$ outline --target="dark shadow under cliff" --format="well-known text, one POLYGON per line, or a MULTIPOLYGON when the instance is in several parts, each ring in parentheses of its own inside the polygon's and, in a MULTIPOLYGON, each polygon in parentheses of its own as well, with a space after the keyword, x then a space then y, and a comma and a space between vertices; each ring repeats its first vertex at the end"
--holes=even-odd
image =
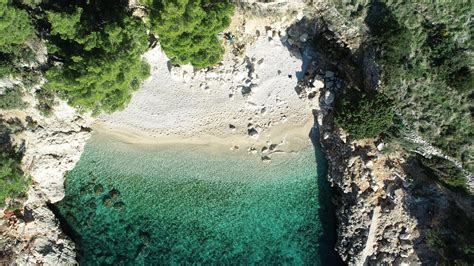
POLYGON ((319 248, 320 260, 323 265, 345 265, 334 248, 337 237, 336 233, 337 223, 337 219, 335 215, 335 208, 332 202, 332 196, 334 192, 327 179, 328 169, 328 163, 324 153, 323 153, 319 138, 319 128, 315 125, 311 130, 310 137, 314 147, 317 167, 317 179, 319 191, 318 198, 318 202, 320 206, 319 211, 319 215, 322 225, 322 234, 319 239, 319 248))

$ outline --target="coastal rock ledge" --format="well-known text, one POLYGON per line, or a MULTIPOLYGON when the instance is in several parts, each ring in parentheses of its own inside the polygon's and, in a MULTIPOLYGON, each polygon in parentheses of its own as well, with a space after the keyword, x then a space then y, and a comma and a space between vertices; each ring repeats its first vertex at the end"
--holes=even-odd
MULTIPOLYGON (((32 184, 27 194, 27 199, 22 210, 12 213, 1 209, 0 240, 0 246, 2 246, 0 264, 4 263, 16 265, 42 264, 47 265, 69 265, 76 264, 75 244, 63 232, 58 220, 47 205, 60 201, 64 196, 64 177, 67 172, 73 169, 82 154, 86 141, 91 135, 89 127, 92 121, 88 115, 80 115, 65 103, 61 101, 50 117, 44 117, 32 108, 13 115, 23 121, 29 121, 30 127, 14 141, 24 143, 24 155, 22 163, 25 172, 31 176, 32 184)), ((30 106, 35 106, 33 102, 30 106)), ((3 115, 8 117, 8 113, 3 115)))

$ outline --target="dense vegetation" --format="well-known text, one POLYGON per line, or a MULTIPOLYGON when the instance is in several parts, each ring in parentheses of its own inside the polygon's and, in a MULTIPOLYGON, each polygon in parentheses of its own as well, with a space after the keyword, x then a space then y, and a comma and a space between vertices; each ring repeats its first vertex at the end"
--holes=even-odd
POLYGON ((31 24, 27 11, 21 10, 9 5, 7 0, 0 0, 0 32, 2 33, 0 36, 0 50, 3 52, 13 52, 14 48, 18 47, 18 46, 23 44, 34 32, 34 28, 31 24))
POLYGON ((400 112, 413 128, 436 146, 441 148, 450 155, 462 161, 469 170, 474 170, 472 159, 473 153, 474 124, 472 119, 471 110, 474 106, 472 102, 474 83, 472 71, 473 62, 469 52, 473 43, 469 41, 469 36, 464 35, 468 30, 470 5, 455 3, 430 5, 408 4, 398 7, 386 7, 393 17, 385 25, 371 10, 386 8, 381 4, 371 6, 366 21, 380 50, 379 63, 383 69, 384 90, 394 99, 400 112), (421 10, 415 14, 408 10, 421 10), (387 25, 392 25, 390 30, 387 25))
POLYGON ((21 155, 13 145, 10 135, 17 133, 24 128, 18 120, 12 119, 6 121, 0 117, 0 207, 4 207, 7 199, 10 199, 9 207, 16 207, 14 199, 24 196, 29 184, 29 180, 27 176, 24 175, 20 167, 21 155))
MULTIPOLYGON (((391 99, 396 114, 393 126, 385 131, 391 145, 402 149, 408 162, 413 161, 404 165, 413 180, 413 185, 410 189, 420 205, 427 208, 419 218, 421 231, 420 242, 425 243, 430 251, 421 251, 433 258, 427 258, 442 264, 471 265, 473 260, 473 218, 466 204, 472 205, 473 197, 467 186, 469 175, 449 160, 434 155, 429 158, 413 153, 419 146, 408 138, 413 132, 440 149, 446 154, 458 160, 463 164, 463 168, 472 173, 474 169, 473 159, 474 155, 474 127, 472 111, 474 110, 473 43, 471 39, 472 29, 472 1, 456 1, 429 3, 418 1, 399 1, 351 0, 349 1, 335 1, 339 11, 358 26, 366 38, 365 43, 375 48, 375 58, 380 72, 381 82, 379 91, 391 99), (434 204, 436 196, 451 200, 434 204), (432 219, 423 229, 423 220, 432 219)), ((355 113, 364 111, 354 109, 355 113)))
POLYGON ((392 108, 391 102, 385 95, 375 92, 371 92, 371 94, 364 92, 357 91, 351 93, 351 96, 347 95, 338 108, 339 112, 335 119, 336 124, 344 129, 355 138, 371 138, 376 137, 390 128, 393 122, 394 112, 392 108))
POLYGON ((368 40, 377 48, 377 62, 381 69, 382 91, 393 100, 397 111, 412 129, 436 146, 463 163, 465 168, 474 171, 473 156, 474 123, 471 112, 474 108, 473 100, 474 77, 472 71, 474 64, 472 55, 473 45, 471 38, 471 19, 472 3, 460 1, 431 4, 407 1, 394 3, 381 1, 350 1, 350 4, 340 5, 340 10, 353 20, 361 20, 368 28, 368 40))
POLYGON ((49 45, 48 50, 55 65, 46 72, 47 83, 46 88, 55 91, 68 100, 71 105, 87 110, 91 110, 97 113, 101 111, 112 112, 122 108, 129 102, 132 92, 136 90, 149 73, 148 65, 142 61, 141 56, 148 48, 148 38, 143 21, 131 15, 124 4, 119 1, 81 1, 74 5, 65 5, 51 6, 47 14, 47 19, 51 26, 49 45))
POLYGON ((469 194, 469 190, 466 186, 467 179, 464 173, 460 169, 453 165, 448 161, 442 158, 435 156, 431 158, 427 159, 422 156, 418 155, 417 157, 420 163, 425 170, 427 172, 438 181, 444 185, 454 190, 467 194, 469 194))
POLYGON ((155 0, 152 5, 151 21, 154 29, 158 35, 161 46, 173 64, 192 64, 193 66, 201 68, 216 65, 222 58, 224 51, 221 42, 218 38, 217 34, 223 31, 230 23, 230 19, 233 13, 234 5, 228 0, 183 0, 177 1, 165 0, 163 1, 155 0))
POLYGON ((0 109, 6 110, 13 109, 18 109, 27 106, 27 105, 22 99, 22 95, 21 90, 17 87, 12 87, 14 88, 10 88, 6 89, 0 99, 0 109))
POLYGON ((11 75, 11 76, 15 76, 21 73, 22 69, 22 65, 28 64, 32 59, 33 53, 29 47, 25 44, 28 39, 34 36, 35 31, 27 12, 11 5, 8 0, 0 0, 0 78, 11 75))

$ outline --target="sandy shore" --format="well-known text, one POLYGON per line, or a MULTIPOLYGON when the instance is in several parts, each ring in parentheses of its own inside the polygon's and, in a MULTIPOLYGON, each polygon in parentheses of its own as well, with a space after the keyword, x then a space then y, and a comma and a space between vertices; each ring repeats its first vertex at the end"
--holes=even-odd
MULTIPOLYGON (((248 27, 240 29, 248 42, 243 55, 234 55, 229 49, 221 65, 210 69, 195 70, 191 66, 173 67, 169 65, 168 59, 158 46, 144 55, 151 68, 151 76, 134 95, 130 103, 125 110, 109 115, 102 115, 93 127, 100 134, 111 134, 128 143, 156 144, 163 143, 183 143, 209 145, 216 144, 225 145, 232 149, 246 149, 252 152, 265 150, 270 147, 287 152, 299 150, 310 145, 309 132, 314 123, 312 113, 313 103, 299 97, 295 90, 298 81, 296 77, 301 77, 303 63, 299 55, 294 55, 282 41, 286 38, 284 29, 272 30, 265 24, 251 23, 247 21, 245 25, 252 25, 250 30, 248 27)), ((234 26, 233 32, 240 31, 234 26)))
POLYGON ((159 144, 181 144, 226 146, 232 149, 238 149, 243 148, 248 149, 254 147, 255 149, 276 144, 280 150, 287 152, 297 151, 305 148, 311 145, 309 137, 310 130, 314 123, 312 117, 309 117, 307 122, 302 126, 295 127, 293 124, 286 124, 273 127, 271 130, 267 131, 264 138, 253 138, 249 136, 235 135, 219 136, 208 134, 201 134, 197 136, 161 135, 131 127, 121 126, 106 127, 103 123, 97 123, 92 126, 95 131, 102 135, 109 135, 126 143, 135 144, 148 144, 152 145, 159 144))

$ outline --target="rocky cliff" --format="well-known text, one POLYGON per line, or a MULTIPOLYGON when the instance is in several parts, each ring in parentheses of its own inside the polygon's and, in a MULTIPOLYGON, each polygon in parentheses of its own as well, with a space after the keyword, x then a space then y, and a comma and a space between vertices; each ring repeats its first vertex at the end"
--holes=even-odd
MULTIPOLYGON (((334 124, 334 104, 351 87, 363 87, 367 90, 378 90, 378 68, 376 63, 373 48, 366 44, 361 33, 363 29, 348 21, 332 7, 322 2, 316 2, 314 6, 313 26, 306 29, 314 29, 315 48, 317 61, 301 85, 305 87, 313 87, 322 81, 324 85, 319 92, 320 105, 314 110, 315 118, 320 128, 320 141, 326 153, 329 165, 329 173, 328 178, 335 192, 336 215, 338 219, 338 240, 335 248, 345 262, 351 265, 408 264, 421 264, 434 265, 446 260, 450 257, 469 261, 469 245, 472 245, 472 226, 474 219, 473 200, 470 195, 443 186, 436 182, 433 171, 419 162, 427 159, 424 150, 412 152, 390 144, 384 138, 353 140, 334 124)), ((430 156, 433 154, 449 160, 439 150, 431 148, 430 156)), ((432 147, 421 140, 422 147, 432 147)), ((421 141, 410 141, 416 145, 421 141)))
POLYGON ((25 172, 31 176, 32 184, 27 194, 27 198, 23 209, 13 212, 2 210, 2 217, 0 226, 3 257, 0 261, 21 265, 32 264, 42 264, 51 265, 76 264, 75 245, 61 230, 58 220, 49 208, 48 204, 57 202, 64 197, 64 189, 63 184, 65 174, 73 168, 83 152, 84 146, 90 135, 89 126, 92 122, 88 115, 81 115, 62 101, 57 105, 51 116, 45 117, 35 109, 35 99, 28 99, 30 108, 20 111, 2 113, 3 118, 15 117, 20 119, 23 123, 28 125, 23 132, 15 137, 15 142, 23 142, 24 154, 22 164, 25 172))

